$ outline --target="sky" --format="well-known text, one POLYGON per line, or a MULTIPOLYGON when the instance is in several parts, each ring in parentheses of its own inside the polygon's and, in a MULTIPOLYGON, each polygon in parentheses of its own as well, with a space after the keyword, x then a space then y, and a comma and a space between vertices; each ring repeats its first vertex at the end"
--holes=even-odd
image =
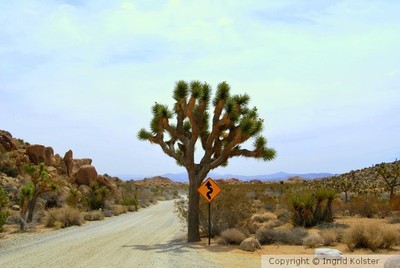
POLYGON ((254 1, 203 1, 156 0, 152 1, 104 0, 40 0, 14 1, 0 0, 0 129, 10 131, 13 136, 35 144, 50 146, 62 156, 71 148, 75 158, 92 158, 98 173, 111 175, 138 174, 149 176, 186 171, 161 151, 160 147, 137 139, 139 128, 149 128, 151 117, 151 106, 156 102, 173 106, 172 90, 178 80, 198 80, 206 82, 215 90, 219 82, 225 81, 230 85, 232 94, 248 94, 251 98, 250 106, 257 106, 260 117, 265 120, 263 134, 268 140, 268 145, 277 151, 277 158, 270 162, 241 158, 232 159, 228 167, 215 169, 217 173, 246 175, 269 174, 281 171, 293 173, 327 172, 338 174, 384 162, 393 162, 400 156, 400 1, 393 0, 343 1, 308 0, 254 1))

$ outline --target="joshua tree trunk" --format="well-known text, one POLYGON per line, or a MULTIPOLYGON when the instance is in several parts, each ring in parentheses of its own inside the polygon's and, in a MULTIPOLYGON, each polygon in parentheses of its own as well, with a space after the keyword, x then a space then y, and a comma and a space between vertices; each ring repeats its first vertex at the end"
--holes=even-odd
POLYGON ((196 242, 200 241, 199 224, 199 201, 200 195, 198 189, 200 186, 206 175, 201 175, 199 170, 197 168, 193 168, 196 170, 188 170, 190 184, 189 185, 189 193, 188 216, 188 242, 196 242))
POLYGON ((28 210, 27 222, 29 223, 33 221, 33 217, 34 211, 36 204, 38 196, 35 193, 34 196, 33 195, 32 200, 29 201, 28 210))
POLYGON ((393 200, 394 196, 394 186, 390 186, 390 196, 389 194, 390 200, 393 200))
POLYGON ((199 226, 199 196, 198 187, 199 183, 190 183, 189 194, 188 216, 188 242, 195 242, 200 241, 199 226))

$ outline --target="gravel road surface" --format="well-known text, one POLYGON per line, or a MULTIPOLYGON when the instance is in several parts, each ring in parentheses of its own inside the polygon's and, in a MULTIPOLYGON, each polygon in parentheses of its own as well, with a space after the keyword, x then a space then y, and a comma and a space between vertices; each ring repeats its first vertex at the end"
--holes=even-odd
POLYGON ((219 267, 204 256, 190 244, 185 243, 186 231, 174 212, 173 201, 163 201, 151 207, 135 212, 114 217, 98 222, 91 222, 80 227, 72 227, 56 231, 41 233, 22 234, 13 239, 0 239, 0 267, 109 267, 192 267, 219 267))

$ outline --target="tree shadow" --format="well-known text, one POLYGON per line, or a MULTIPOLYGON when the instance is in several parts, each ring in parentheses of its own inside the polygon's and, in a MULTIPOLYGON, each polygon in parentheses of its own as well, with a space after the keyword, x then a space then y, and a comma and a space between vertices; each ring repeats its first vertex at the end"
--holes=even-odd
POLYGON ((216 253, 219 252, 228 252, 238 247, 237 246, 227 245, 219 245, 214 241, 209 247, 208 240, 203 240, 195 243, 191 243, 187 242, 185 238, 176 238, 178 239, 173 239, 165 243, 149 244, 129 244, 121 246, 127 248, 131 248, 135 250, 146 251, 153 251, 159 253, 173 252, 174 253, 183 253, 195 250, 201 249, 216 253))
POLYGON ((194 249, 191 244, 186 242, 185 239, 179 238, 178 239, 174 239, 169 241, 165 243, 151 244, 139 245, 141 244, 132 244, 134 245, 128 244, 121 247, 130 248, 131 248, 135 250, 148 251, 154 251, 158 253, 172 252, 177 253, 183 253, 187 252, 191 249, 194 249))

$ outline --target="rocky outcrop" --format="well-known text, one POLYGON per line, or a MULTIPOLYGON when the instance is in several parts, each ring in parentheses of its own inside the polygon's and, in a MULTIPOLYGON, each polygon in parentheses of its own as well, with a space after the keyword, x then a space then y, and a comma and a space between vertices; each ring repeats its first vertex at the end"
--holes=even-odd
POLYGON ((44 163, 46 158, 45 151, 45 146, 36 144, 35 145, 31 145, 26 148, 26 154, 29 158, 32 163, 36 165, 41 164, 39 163, 44 163))
POLYGON ((43 163, 48 166, 52 165, 54 161, 54 151, 52 147, 46 147, 42 145, 36 144, 35 145, 31 145, 26 148, 26 154, 29 158, 31 162, 32 163, 36 165, 43 163))
POLYGON ((85 185, 90 186, 90 184, 96 181, 97 181, 98 174, 94 166, 90 165, 82 165, 74 176, 75 183, 78 185, 85 185))
POLYGON ((115 189, 116 187, 104 176, 98 176, 97 180, 99 184, 104 186, 111 190, 115 189))
POLYGON ((80 168, 82 166, 87 165, 91 165, 92 163, 92 159, 88 158, 85 158, 81 159, 73 159, 73 169, 72 173, 76 173, 80 168))
POLYGON ((66 172, 65 172, 68 177, 70 177, 72 176, 73 168, 73 154, 72 150, 70 150, 66 152, 63 159, 63 165, 65 165, 64 167, 66 172))
POLYGON ((11 134, 11 133, 8 132, 3 130, 0 130, 0 145, 2 145, 6 151, 11 151, 16 149, 17 148, 16 143, 15 143, 11 134))
POLYGON ((46 147, 45 150, 45 164, 49 166, 53 164, 55 160, 54 153, 54 151, 52 147, 46 147))
POLYGON ((259 249, 261 249, 261 246, 258 240, 258 239, 250 237, 242 241, 242 243, 240 245, 240 249, 245 250, 243 251, 248 251, 253 252, 259 249))

